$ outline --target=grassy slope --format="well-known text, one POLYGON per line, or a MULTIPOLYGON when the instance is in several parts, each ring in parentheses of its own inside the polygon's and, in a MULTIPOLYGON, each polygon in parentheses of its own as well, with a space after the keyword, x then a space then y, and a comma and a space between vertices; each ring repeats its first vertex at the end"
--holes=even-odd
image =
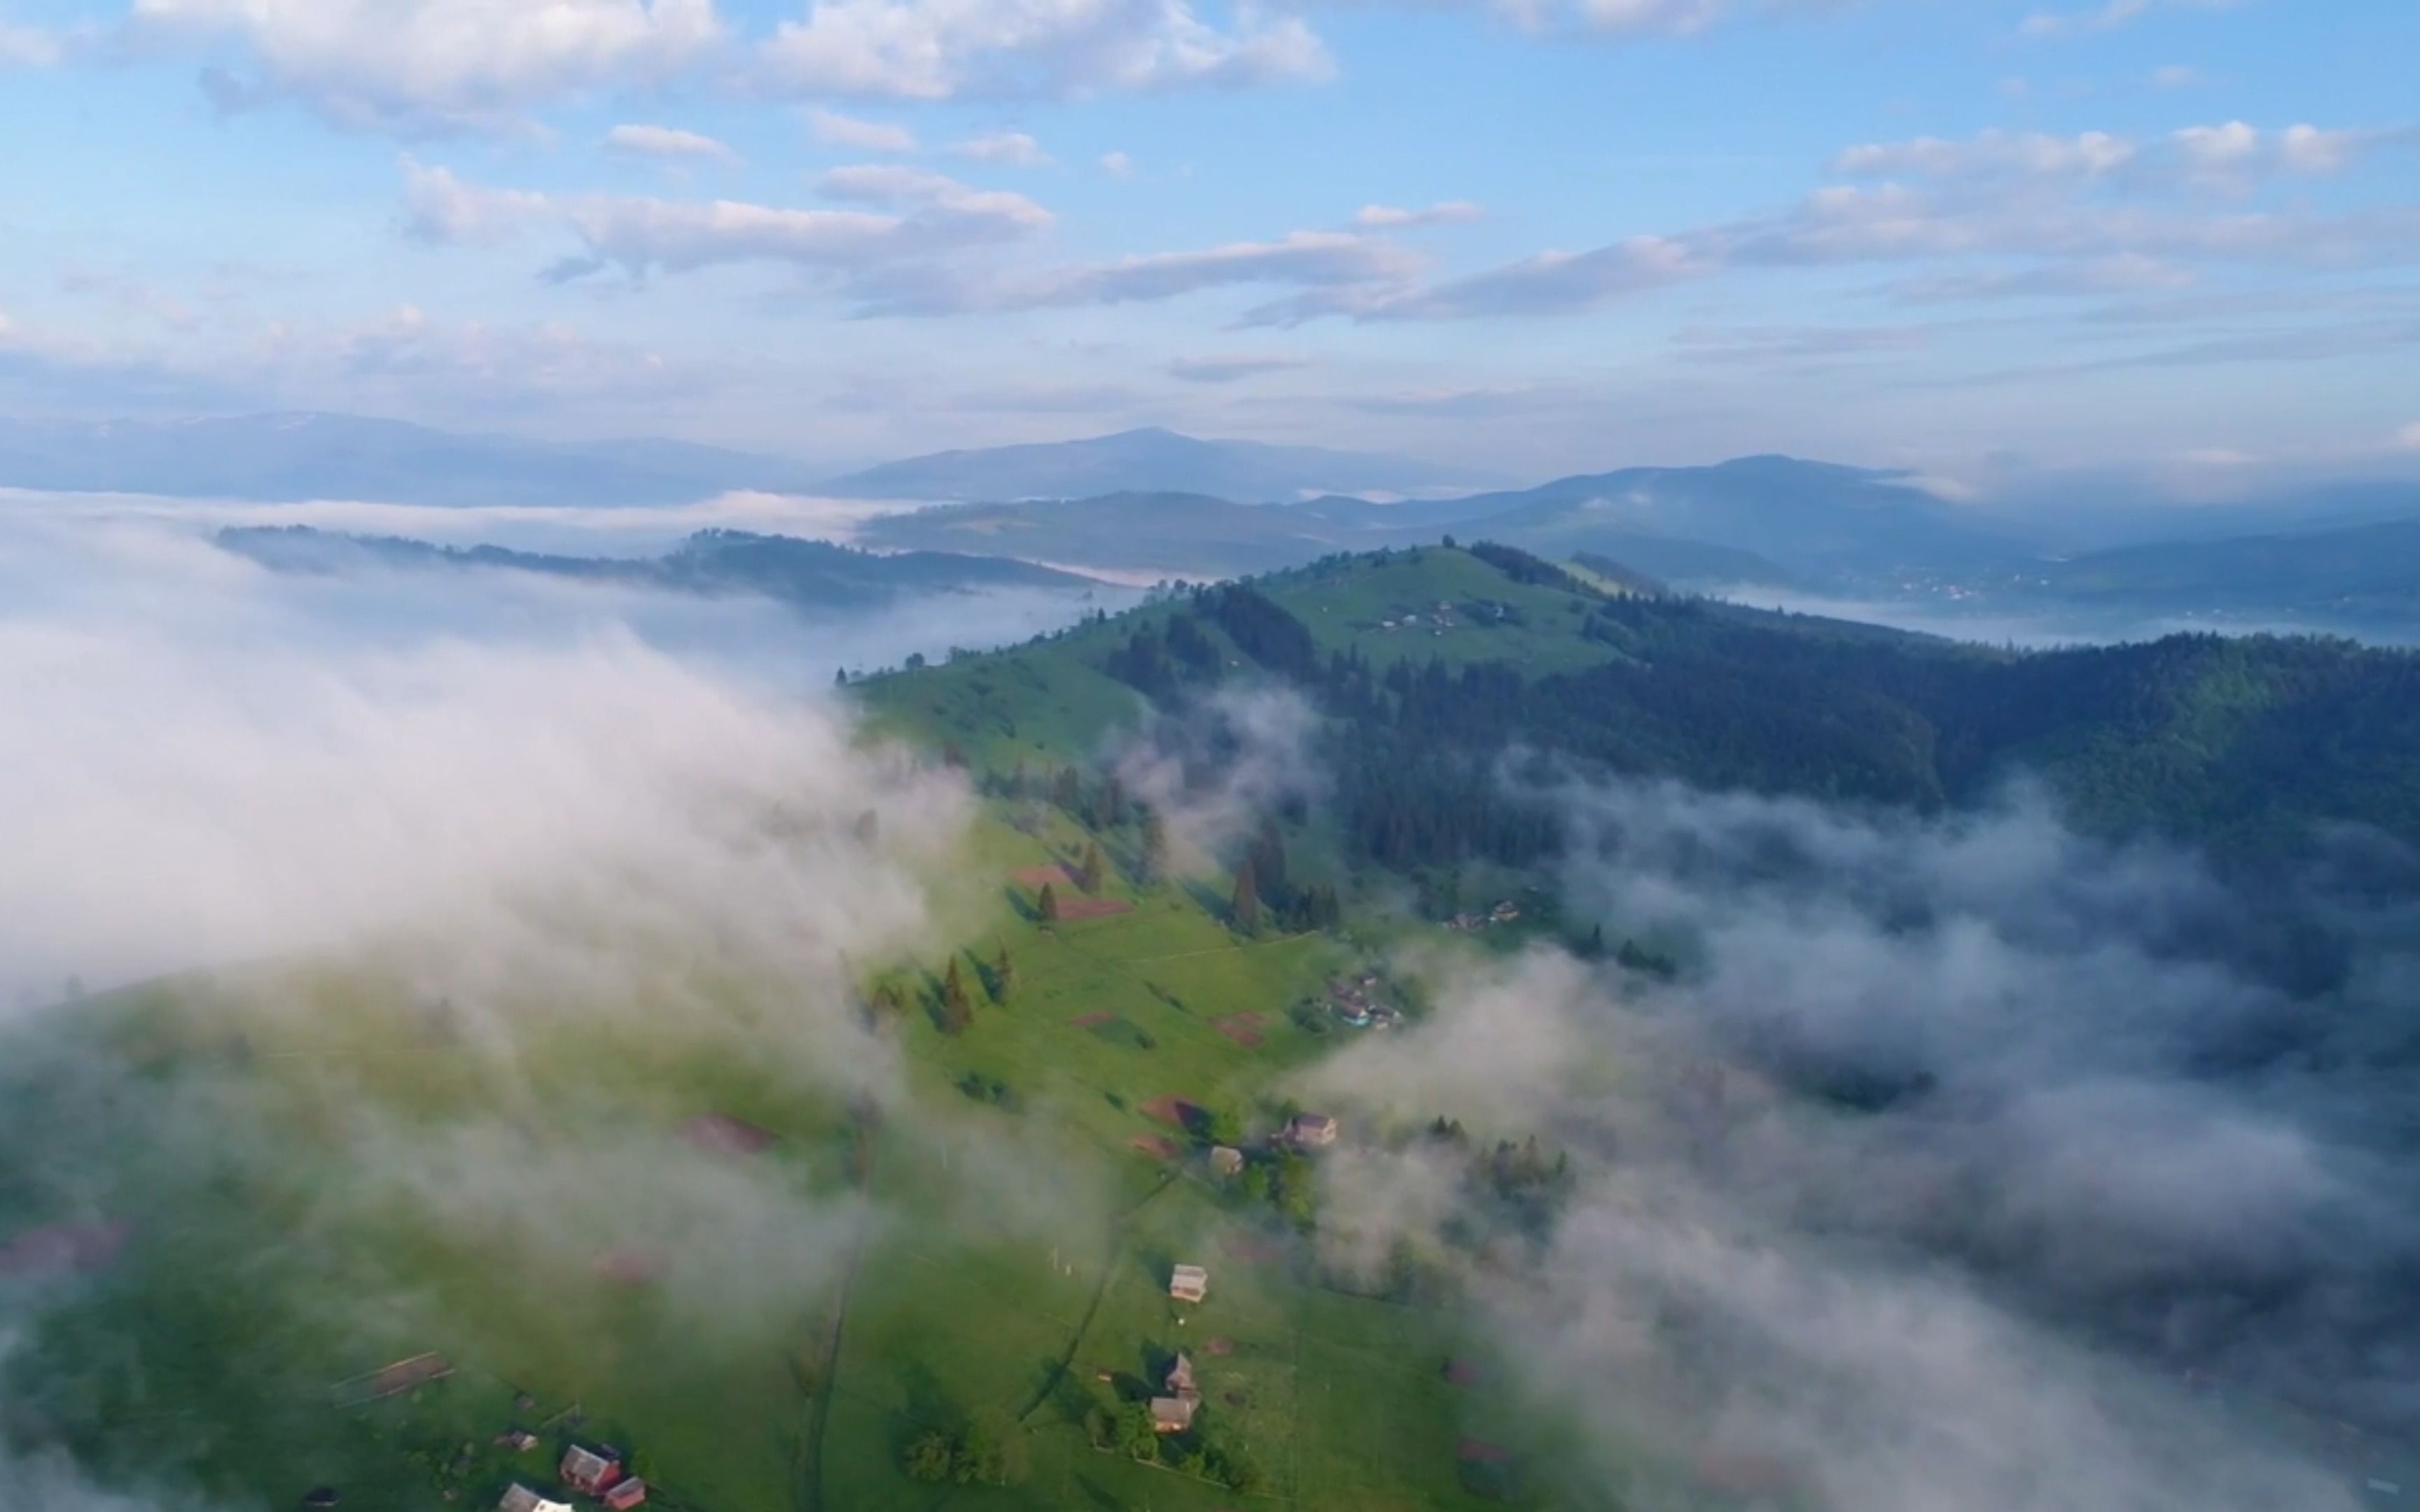
MULTIPOLYGON (((920 1007, 896 1023, 912 1097, 880 1134, 872 1187, 881 1217, 856 1274, 822 1432, 799 1364, 819 1355, 838 1296, 814 1284, 738 1337, 706 1338, 651 1288, 602 1281, 582 1254, 533 1267, 436 1240, 406 1215, 314 1216, 342 1167, 313 1157, 310 1134, 370 1099, 396 1117, 428 1120, 506 1098, 493 1066, 415 1037, 408 994, 368 969, 318 970, 298 980, 186 983, 147 993, 116 1020, 123 1052, 161 1072, 212 1066, 213 1094, 247 1107, 247 1134, 292 1151, 213 1192, 161 1172, 127 1261, 50 1321, 19 1364, 111 1459, 192 1461, 208 1488, 242 1504, 283 1504, 314 1483, 342 1486, 349 1506, 399 1512, 489 1504, 509 1478, 545 1484, 564 1433, 518 1458, 490 1442, 497 1430, 579 1407, 589 1436, 629 1447, 663 1489, 659 1504, 706 1512, 931 1506, 938 1497, 895 1468, 909 1436, 983 1410, 1024 1411, 1034 1472, 1022 1489, 959 1489, 948 1499, 966 1507, 1236 1507, 1233 1492, 1093 1451, 1080 1426, 1100 1368, 1140 1375, 1147 1351, 1183 1339, 1164 1292, 1166 1267, 1179 1254, 1213 1267, 1214 1297, 1187 1327, 1233 1338, 1238 1350, 1211 1370, 1209 1420, 1245 1445, 1269 1477, 1253 1505, 1463 1506, 1444 1454, 1459 1402, 1433 1377, 1440 1319, 1333 1294, 1234 1258, 1227 1233, 1261 1231, 1267 1210, 1236 1210, 1190 1161, 1168 1164, 1130 1148, 1137 1135, 1186 1138, 1141 1110, 1165 1092, 1238 1112, 1321 1046, 1284 1013, 1351 956, 1340 942, 1312 937, 1239 941, 1184 887, 1104 889, 1138 904, 1128 915, 1041 927, 1006 872, 1073 854, 1083 832, 1061 818, 1030 836, 994 817, 970 841, 968 864, 1000 874, 1004 891, 992 927, 968 943, 967 980, 1005 943, 1018 979, 1006 1003, 981 1002, 968 1032, 945 1039, 920 1007), (402 1398, 339 1412, 331 1385, 424 1349, 445 1352, 458 1373, 402 1398), (227 1053, 224 1017, 253 995, 300 993, 312 1011, 254 1016, 227 1053), (968 1072, 1006 1082, 1019 1107, 1004 1112, 955 1089, 968 1072), (1238 1045, 1210 1021, 1246 1007, 1263 1011, 1261 1047, 1238 1045), (998 1151, 993 1167, 970 1174, 968 1150, 998 1151), (1322 1425, 1350 1421, 1352 1439, 1331 1443, 1322 1425), (1070 1022, 1101 1011, 1118 1020, 1096 1029, 1070 1022), (1070 1383, 1045 1394, 1072 1350, 1070 1383)), ((741 1115, 784 1136, 770 1161, 803 1191, 835 1196, 846 1185, 846 1113, 831 1100, 783 1090, 738 1054, 600 1037, 588 1027, 576 1055, 523 1057, 539 1080, 513 1097, 529 1139, 580 1142, 630 1121, 668 1131, 704 1110, 741 1115)), ((0 1231, 59 1215, 31 1209, 5 1215, 0 1231)))

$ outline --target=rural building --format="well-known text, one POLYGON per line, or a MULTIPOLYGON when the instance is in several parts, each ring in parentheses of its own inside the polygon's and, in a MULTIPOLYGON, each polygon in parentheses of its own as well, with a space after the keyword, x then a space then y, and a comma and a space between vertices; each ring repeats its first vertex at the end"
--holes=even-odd
POLYGON ((602 1504, 613 1512, 629 1512, 645 1504, 647 1489, 644 1480, 632 1476, 622 1479, 606 1491, 601 1499, 602 1504))
POLYGON ((1193 1304, 1200 1304, 1205 1296, 1208 1278, 1206 1270, 1197 1266, 1180 1264, 1174 1266, 1169 1289, 1171 1297, 1179 1301, 1193 1304))
POLYGON ((586 1495, 599 1496, 623 1477, 618 1458, 610 1453, 598 1453, 574 1443, 567 1449, 559 1468, 559 1478, 571 1489, 586 1495))
POLYGON ((1305 1113, 1296 1116, 1288 1126, 1287 1139, 1298 1148, 1309 1149, 1335 1144, 1341 1131, 1337 1119, 1327 1115, 1305 1113))
POLYGON ((1246 1160, 1242 1150, 1232 1147, 1220 1146, 1213 1149, 1210 1155, 1210 1165, 1215 1173, 1222 1177, 1233 1177, 1240 1173, 1245 1167, 1246 1160))
POLYGON ((569 1504, 551 1500, 525 1486, 516 1483, 507 1489, 498 1504, 499 1512, 574 1512, 569 1504))
POLYGON ((1171 1366, 1165 1383, 1169 1394, 1175 1396, 1199 1396, 1189 1355, 1179 1351, 1171 1366))
POLYGON ((1153 1398, 1151 1408, 1155 1428, 1161 1433, 1182 1432, 1190 1427, 1200 1407, 1199 1396, 1180 1397, 1164 1396, 1153 1398))

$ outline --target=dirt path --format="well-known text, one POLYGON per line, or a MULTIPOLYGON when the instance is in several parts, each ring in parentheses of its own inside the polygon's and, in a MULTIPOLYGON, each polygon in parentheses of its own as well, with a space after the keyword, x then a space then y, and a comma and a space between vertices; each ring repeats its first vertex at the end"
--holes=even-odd
MULTIPOLYGON (((832 1305, 832 1320, 825 1347, 818 1390, 809 1402, 797 1459, 798 1483, 793 1501, 798 1512, 823 1512, 824 1451, 831 1403, 835 1396, 850 1296, 871 1238, 872 1215, 870 1207, 860 1216, 845 1259, 832 1305)), ((862 1106, 851 1116, 858 1144, 851 1165, 851 1184, 863 1197, 869 1191, 878 1147, 879 1113, 862 1106)))
POLYGON ((1064 1350, 1032 1398, 1016 1413, 1016 1422, 1023 1423, 1043 1406, 1069 1374, 1083 1341, 1114 1278, 1127 1241, 1129 1221, 1141 1208, 1175 1183, 1176 1176, 1172 1171, 1119 1215, 1112 1227, 1109 1245, 1100 1273, 1085 1309, 1074 1327, 1064 1350))

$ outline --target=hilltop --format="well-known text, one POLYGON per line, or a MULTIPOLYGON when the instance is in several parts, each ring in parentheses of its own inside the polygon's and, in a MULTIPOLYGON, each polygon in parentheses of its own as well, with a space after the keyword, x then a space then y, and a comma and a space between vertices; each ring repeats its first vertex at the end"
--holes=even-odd
MULTIPOLYGON (((1384 830, 1389 809, 1449 810, 1499 752, 1517 745, 1616 775, 1673 779, 1701 787, 1885 804, 1924 812, 1984 803, 2018 777, 2046 779, 2081 822, 2110 835, 2151 834, 2242 850, 2290 849, 2316 827, 2350 823, 2420 841, 2420 787, 2395 754, 2420 747, 2420 656, 2335 640, 2187 635, 2127 645, 2018 653, 1693 598, 1637 593, 1503 547, 1426 547, 1337 558, 1228 588, 1206 589, 1010 650, 873 684, 864 697, 892 725, 994 764, 1077 759, 1153 703, 1171 708, 1234 680, 1292 683, 1345 732, 1326 750, 1342 774, 1340 824, 1384 830)), ((1446 865, 1491 846, 1511 856, 1528 843, 1468 837, 1392 848, 1399 859, 1446 865)))

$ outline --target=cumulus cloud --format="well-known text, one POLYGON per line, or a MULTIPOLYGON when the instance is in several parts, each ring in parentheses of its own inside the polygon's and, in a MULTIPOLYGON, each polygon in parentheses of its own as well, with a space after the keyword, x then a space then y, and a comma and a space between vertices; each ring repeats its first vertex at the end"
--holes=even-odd
POLYGON ((2217 10, 2236 5, 2240 0, 2106 0, 2097 7, 2069 10, 2037 10, 2024 17, 2018 28, 2019 35, 2033 39, 2050 39, 2113 31, 2129 25, 2160 8, 2217 10))
POLYGON ((896 124, 872 121, 851 116, 821 107, 814 107, 809 114, 810 132, 818 144, 871 152, 906 153, 917 150, 919 139, 910 129, 896 124))
POLYGON ((723 27, 711 0, 560 0, 535 7, 514 0, 136 0, 132 20, 140 36, 163 40, 185 37, 232 44, 256 76, 249 83, 224 74, 223 100, 292 97, 343 126, 393 129, 493 129, 515 126, 528 108, 564 95, 660 80, 690 66, 722 40, 723 27))
POLYGON ((2038 133, 2011 133, 1992 130, 1962 143, 1924 136, 1905 143, 1868 145, 1849 147, 1835 162, 1836 172, 1862 176, 1911 175, 1931 177, 1964 177, 1980 173, 2011 173, 2036 177, 2103 175, 2124 165, 2135 154, 2134 145, 2105 132, 2091 131, 2069 138, 2038 133))
POLYGON ((1112 151, 1103 155, 1099 160, 1099 166, 1112 177, 1127 177, 1134 172, 1135 164, 1130 155, 1123 151, 1112 151))
POLYGON ((611 129, 602 143, 609 151, 663 161, 736 162, 738 157, 728 146, 712 137, 686 130, 642 124, 623 124, 611 129))
POLYGON ((2397 434, 2397 444, 2406 450, 2420 452, 2420 420, 2401 427, 2397 434))
POLYGON ((977 162, 1022 166, 1045 165, 1051 161, 1034 137, 1023 132, 1004 131, 985 133, 954 144, 949 150, 954 155, 977 162))
POLYGON ((1059 97, 1204 86, 1235 86, 1326 76, 1332 67, 1323 43, 1299 18, 1244 10, 1227 30, 1203 20, 1187 0, 814 0, 804 19, 783 23, 761 49, 761 64, 770 85, 801 93, 917 100, 1016 96, 1059 97))
POLYGON ((1544 1414, 1576 1413, 1601 1455, 1590 1467, 1640 1507, 1685 1507, 1723 1485, 1895 1512, 1954 1506, 2340 1507, 2412 1414, 2410 1274, 2420 1249, 2420 1195, 2389 1131, 2411 1103, 2393 1008, 2413 967, 2403 918, 2316 883, 2245 897, 2185 855, 2081 840, 2033 799, 1953 822, 1874 818, 1807 804, 1629 783, 1555 790, 1575 840, 1566 880, 1581 923, 1657 942, 1681 963, 1671 983, 1589 966, 1549 949, 1508 961, 1416 960, 1436 1011, 1411 1029, 1367 1040, 1306 1074, 1300 1095, 1356 1114, 1374 1145, 1328 1171, 1328 1195, 1364 1256, 1397 1235, 1449 1259, 1486 1221, 1450 1147, 1384 1135, 1450 1115, 1486 1140, 1532 1134, 1575 1155, 1576 1175, 1559 1223, 1514 1232, 1463 1261, 1462 1285, 1494 1319, 1511 1384, 1544 1414), (2327 1466, 2263 1427, 2304 1411, 2345 1421, 2327 1466), (2048 1461, 2016 1446, 2059 1442, 2048 1461))
POLYGON ((1441 202, 1422 208, 1414 208, 1374 204, 1363 207, 1354 217, 1354 224, 1364 229, 1375 229, 1469 223, 1482 218, 1485 211, 1479 205, 1466 201, 1441 202))

